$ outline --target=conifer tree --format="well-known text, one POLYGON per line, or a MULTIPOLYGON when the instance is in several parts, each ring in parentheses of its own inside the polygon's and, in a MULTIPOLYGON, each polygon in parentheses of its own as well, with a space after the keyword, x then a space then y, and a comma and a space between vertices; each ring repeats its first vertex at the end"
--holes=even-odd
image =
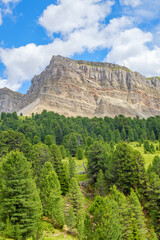
POLYGON ((83 150, 81 146, 79 146, 77 150, 76 157, 78 160, 82 160, 83 158, 83 150))
POLYGON ((99 195, 104 197, 106 194, 106 185, 103 172, 102 170, 99 170, 98 177, 97 175, 97 180, 95 184, 95 195, 99 195))
POLYGON ((77 223, 78 237, 80 240, 84 239, 84 219, 83 214, 80 210, 78 213, 77 221, 78 219, 77 223))
POLYGON ((54 168, 56 172, 61 185, 62 194, 65 195, 67 193, 68 189, 68 187, 69 183, 68 183, 66 174, 64 168, 62 161, 62 158, 61 153, 59 147, 54 144, 50 146, 51 152, 51 163, 52 163, 54 168))
POLYGON ((107 156, 105 147, 103 143, 99 142, 94 142, 94 143, 90 148, 89 152, 88 153, 88 176, 93 179, 94 182, 96 182, 97 176, 100 169, 104 170, 106 169, 107 161, 107 156))
POLYGON ((37 182, 36 180, 37 184, 39 180, 39 175, 42 168, 45 163, 46 162, 50 160, 50 154, 48 146, 42 143, 40 143, 38 144, 33 146, 32 164, 33 171, 35 175, 36 177, 37 175, 37 182))
POLYGON ((146 226, 145 219, 143 212, 143 210, 136 194, 132 188, 131 191, 129 198, 130 206, 131 215, 132 227, 132 233, 134 237, 133 239, 145 240, 147 237, 147 230, 146 226))
POLYGON ((75 177, 76 173, 76 165, 75 161, 71 156, 69 159, 69 179, 72 179, 70 178, 75 177))
POLYGON ((25 239, 30 236, 38 237, 40 225, 40 221, 42 213, 42 208, 40 199, 36 187, 35 183, 32 177, 32 174, 29 163, 24 156, 23 153, 16 151, 18 152, 13 152, 9 153, 3 161, 1 166, 0 177, 2 181, 0 188, 0 222, 4 224, 2 224, 2 230, 6 228, 10 225, 13 231, 10 232, 11 235, 8 237, 12 237, 16 239, 25 239))
POLYGON ((149 212, 151 219, 151 223, 154 227, 156 234, 157 232, 158 240, 160 237, 160 226, 159 222, 160 216, 160 179, 156 173, 152 172, 151 172, 149 176, 149 184, 148 193, 149 199, 148 204, 149 212))
POLYGON ((44 213, 46 216, 50 217, 53 222, 55 226, 60 228, 63 227, 64 223, 64 217, 63 210, 64 206, 63 200, 61 194, 61 189, 59 181, 57 175, 53 169, 53 168, 51 164, 52 163, 46 162, 41 172, 41 176, 40 189, 41 193, 40 194, 42 201, 42 202, 44 213))
POLYGON ((73 177, 70 181, 69 187, 69 191, 68 195, 69 201, 72 206, 76 216, 77 218, 78 212, 78 211, 83 210, 83 200, 84 202, 83 196, 77 181, 76 178, 73 177))

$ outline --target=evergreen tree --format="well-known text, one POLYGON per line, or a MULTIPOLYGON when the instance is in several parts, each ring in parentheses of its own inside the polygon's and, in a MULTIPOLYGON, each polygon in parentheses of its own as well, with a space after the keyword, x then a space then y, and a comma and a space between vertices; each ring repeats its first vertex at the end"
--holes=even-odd
POLYGON ((76 178, 73 177, 70 181, 69 188, 68 199, 69 197, 69 203, 72 205, 74 212, 77 218, 78 215, 78 212, 82 210, 83 210, 83 203, 84 199, 77 181, 76 178))
POLYGON ((132 227, 132 231, 133 239, 145 240, 147 237, 147 230, 145 222, 145 218, 143 212, 143 210, 136 194, 133 189, 131 189, 130 198, 129 196, 130 207, 131 215, 132 227))
POLYGON ((149 213, 151 218, 151 222, 154 227, 156 234, 157 232, 158 240, 160 237, 160 226, 159 222, 160 216, 160 179, 156 173, 152 172, 151 172, 149 176, 149 183, 148 194, 149 198, 148 205, 149 213))
POLYGON ((61 154, 63 159, 67 156, 66 150, 64 146, 62 144, 60 147, 61 154))
POLYGON ((30 166, 23 154, 19 152, 10 152, 3 161, 1 166, 0 177, 2 181, 0 188, 0 222, 3 223, 1 227, 4 228, 0 230, 3 230, 10 225, 13 231, 10 232, 11 235, 8 237, 12 237, 16 239, 25 239, 30 236, 36 237, 39 233, 38 232, 40 225, 40 221, 42 213, 42 208, 39 196, 36 187, 35 183, 32 177, 30 166))
POLYGON ((130 188, 137 188, 141 189, 144 188, 145 178, 144 160, 139 151, 134 151, 131 147, 124 143, 119 143, 121 144, 118 144, 116 149, 114 153, 113 161, 115 162, 115 178, 114 180, 121 190, 122 189, 127 194, 130 190, 130 188))
POLYGON ((69 227, 71 232, 76 228, 77 221, 77 217, 76 216, 73 208, 72 205, 70 205, 66 215, 66 223, 68 227, 69 227))
POLYGON ((78 218, 77 216, 78 220, 77 227, 78 233, 78 237, 80 240, 84 239, 84 219, 83 214, 80 210, 78 213, 78 218))
POLYGON ((118 214, 118 207, 115 201, 104 199, 103 197, 97 196, 94 202, 90 208, 88 214, 86 214, 85 223, 84 221, 85 227, 85 239, 90 240, 94 239, 99 240, 103 239, 108 240, 112 239, 117 240, 122 240, 122 232, 118 214))
POLYGON ((76 165, 75 161, 71 156, 69 159, 69 179, 71 179, 71 178, 76 176, 76 165))
POLYGON ((45 139, 44 143, 49 146, 50 146, 54 143, 53 138, 54 137, 50 135, 46 135, 45 138, 45 139))
POLYGON ((34 174, 37 176, 37 181, 36 181, 38 184, 39 178, 38 180, 40 172, 42 168, 45 163, 45 162, 49 161, 51 156, 50 157, 50 152, 48 146, 42 143, 40 143, 38 144, 33 146, 32 162, 32 166, 34 174))
POLYGON ((150 138, 153 143, 156 139, 154 131, 152 129, 151 133, 151 137, 150 138))
POLYGON ((149 165, 147 172, 149 173, 154 172, 160 177, 160 155, 159 157, 158 155, 154 157, 152 164, 149 165))
POLYGON ((59 147, 54 144, 50 146, 51 154, 51 163, 52 163, 54 168, 56 172, 61 185, 62 194, 65 195, 67 192, 68 191, 68 187, 69 183, 68 183, 66 174, 64 168, 62 161, 62 158, 61 153, 59 147))
POLYGON ((83 150, 81 146, 79 146, 77 150, 76 157, 78 160, 82 160, 83 158, 83 150))
POLYGON ((41 174, 40 191, 41 189, 40 196, 41 196, 44 213, 46 216, 50 217, 53 222, 54 226, 61 228, 63 227, 64 223, 63 204, 63 200, 61 194, 61 189, 59 181, 57 175, 53 169, 53 168, 51 164, 52 163, 46 162, 42 170, 41 169, 41 174))
POLYGON ((96 182, 97 176, 100 169, 105 170, 107 163, 107 156, 105 147, 103 143, 99 142, 94 142, 94 143, 90 148, 90 149, 88 153, 88 176, 93 179, 94 182, 96 182))
POLYGON ((98 177, 97 175, 97 180, 95 186, 95 195, 99 195, 104 197, 106 194, 106 184, 104 179, 104 175, 102 170, 99 170, 98 177))
POLYGON ((148 141, 145 141, 144 144, 144 152, 150 151, 150 145, 148 141))

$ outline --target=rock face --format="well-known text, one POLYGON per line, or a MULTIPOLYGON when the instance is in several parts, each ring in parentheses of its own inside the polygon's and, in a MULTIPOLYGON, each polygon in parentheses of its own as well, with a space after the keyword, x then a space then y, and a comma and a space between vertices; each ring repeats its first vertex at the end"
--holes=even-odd
POLYGON ((59 56, 53 56, 51 62, 41 74, 33 78, 31 86, 27 93, 24 97, 22 103, 18 105, 19 112, 29 116, 32 112, 39 113, 45 109, 48 111, 53 111, 66 116, 78 116, 95 117, 93 116, 101 117, 108 116, 113 117, 120 114, 133 117, 137 115, 144 118, 156 115, 160 115, 160 80, 156 78, 147 79, 137 72, 133 72, 126 68, 115 64, 78 61, 73 60, 59 56))
POLYGON ((0 89, 0 112, 7 112, 5 113, 17 111, 19 109, 18 105, 20 104, 23 99, 24 95, 23 94, 14 92, 7 88, 4 88, 0 89))

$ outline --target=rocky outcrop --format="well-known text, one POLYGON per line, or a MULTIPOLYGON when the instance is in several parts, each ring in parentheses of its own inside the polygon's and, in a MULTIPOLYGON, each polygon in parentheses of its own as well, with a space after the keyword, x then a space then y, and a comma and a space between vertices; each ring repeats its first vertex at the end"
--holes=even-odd
POLYGON ((148 117, 154 115, 160 115, 160 81, 156 78, 147 79, 139 73, 131 71, 125 67, 108 63, 101 63, 81 61, 77 61, 59 56, 53 56, 53 57, 49 65, 40 75, 36 76, 32 79, 32 84, 24 98, 23 104, 21 106, 21 112, 27 115, 31 114, 32 112, 39 113, 44 109, 68 116, 78 116, 95 117, 93 116, 101 117, 108 116, 112 117, 119 114, 133 117, 137 115, 141 117, 148 117))
POLYGON ((40 75, 34 77, 30 88, 18 107, 20 115, 21 111, 25 115, 30 115, 32 112, 39 113, 45 109, 49 111, 53 111, 66 116, 78 116, 95 117, 93 116, 101 117, 108 116, 113 117, 120 114, 133 117, 137 115, 144 118, 156 115, 160 115, 160 80, 157 78, 153 78, 147 79, 137 72, 133 72, 126 68, 115 64, 96 62, 77 61, 67 58, 59 56, 53 56, 50 63, 40 75))
POLYGON ((12 91, 10 89, 6 88, 2 88, 1 90, 0 88, 0 112, 7 112, 5 113, 12 112, 20 110, 19 109, 18 105, 22 103, 21 102, 24 96, 23 94, 12 91))

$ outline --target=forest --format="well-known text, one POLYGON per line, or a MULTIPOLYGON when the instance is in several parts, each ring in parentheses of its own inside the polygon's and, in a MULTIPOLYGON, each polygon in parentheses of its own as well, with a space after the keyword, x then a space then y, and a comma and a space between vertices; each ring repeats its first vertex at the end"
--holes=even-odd
POLYGON ((12 113, 1 113, 0 124, 0 240, 45 240, 60 239, 77 240, 160 240, 160 116, 151 117, 147 119, 125 117, 121 115, 112 118, 106 117, 102 118, 68 117, 44 110, 41 114, 34 114, 30 117, 18 116, 16 112, 12 113))

